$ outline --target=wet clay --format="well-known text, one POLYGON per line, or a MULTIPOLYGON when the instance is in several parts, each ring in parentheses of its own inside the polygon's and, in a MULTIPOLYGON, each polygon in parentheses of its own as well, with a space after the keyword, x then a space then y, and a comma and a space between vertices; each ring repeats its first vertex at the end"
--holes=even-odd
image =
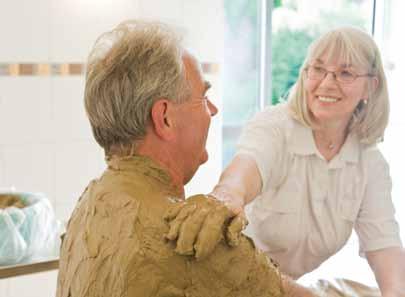
POLYGON ((174 243, 165 239, 170 227, 164 219, 165 213, 176 203, 182 192, 173 187, 168 174, 152 161, 144 157, 135 156, 130 158, 108 160, 109 167, 99 179, 90 183, 80 199, 69 222, 61 251, 57 291, 57 297, 97 297, 101 296, 118 297, 150 297, 154 296, 165 297, 219 297, 223 296, 244 297, 267 297, 283 296, 280 275, 275 265, 269 261, 267 257, 256 249, 252 241, 246 237, 239 238, 239 245, 231 247, 222 239, 210 256, 198 261, 193 257, 176 255, 174 243))
POLYGON ((12 207, 23 208, 26 206, 19 196, 15 195, 7 194, 0 194, 0 209, 4 209, 8 207, 12 207))

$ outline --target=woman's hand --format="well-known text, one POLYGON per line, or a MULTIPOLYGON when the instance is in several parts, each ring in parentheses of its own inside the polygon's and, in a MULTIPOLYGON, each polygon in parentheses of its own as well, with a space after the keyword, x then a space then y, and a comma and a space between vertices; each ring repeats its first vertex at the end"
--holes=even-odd
POLYGON ((225 203, 216 199, 211 196, 201 195, 196 195, 187 199, 183 202, 174 204, 168 211, 165 216, 165 220, 169 223, 169 231, 166 237, 169 240, 176 241, 176 253, 183 255, 193 255, 198 259, 203 259, 213 251, 222 238, 226 240, 225 241, 229 246, 233 247, 238 245, 240 240, 242 230, 246 227, 247 221, 243 213, 237 214, 225 205, 225 203))
POLYGON ((176 252, 183 255, 194 255, 198 259, 202 259, 211 253, 223 237, 229 246, 235 246, 239 244, 241 233, 247 223, 243 210, 245 205, 251 201, 260 193, 262 184, 261 176, 255 161, 251 157, 243 155, 237 155, 221 175, 218 185, 214 189, 208 196, 204 195, 198 195, 188 198, 185 202, 174 205, 168 212, 165 217, 170 224, 170 228, 169 232, 166 236, 168 240, 177 241, 176 252))

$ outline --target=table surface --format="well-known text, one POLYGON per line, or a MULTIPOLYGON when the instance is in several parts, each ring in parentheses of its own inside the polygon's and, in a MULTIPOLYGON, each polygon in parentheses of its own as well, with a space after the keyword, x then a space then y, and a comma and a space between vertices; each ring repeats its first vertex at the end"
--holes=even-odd
POLYGON ((41 272, 49 271, 58 269, 59 265, 59 261, 58 257, 41 257, 43 258, 28 259, 14 265, 6 266, 0 266, 0 279, 8 278, 18 276, 24 275, 41 272))

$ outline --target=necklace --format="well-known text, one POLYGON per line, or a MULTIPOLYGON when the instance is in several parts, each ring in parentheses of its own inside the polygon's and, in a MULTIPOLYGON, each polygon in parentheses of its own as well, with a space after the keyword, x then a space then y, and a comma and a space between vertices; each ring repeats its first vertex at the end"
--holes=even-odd
POLYGON ((326 147, 330 150, 333 150, 335 147, 336 146, 332 143, 328 143, 330 144, 326 147))

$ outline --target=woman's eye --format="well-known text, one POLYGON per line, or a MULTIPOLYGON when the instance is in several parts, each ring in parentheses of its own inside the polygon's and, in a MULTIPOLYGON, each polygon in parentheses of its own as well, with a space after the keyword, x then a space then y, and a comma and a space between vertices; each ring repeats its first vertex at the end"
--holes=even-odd
POLYGON ((325 69, 321 67, 317 66, 313 66, 314 71, 321 73, 325 72, 325 69))
POLYGON ((341 77, 345 78, 349 78, 354 77, 354 74, 352 72, 348 71, 344 71, 346 70, 340 72, 341 77))

